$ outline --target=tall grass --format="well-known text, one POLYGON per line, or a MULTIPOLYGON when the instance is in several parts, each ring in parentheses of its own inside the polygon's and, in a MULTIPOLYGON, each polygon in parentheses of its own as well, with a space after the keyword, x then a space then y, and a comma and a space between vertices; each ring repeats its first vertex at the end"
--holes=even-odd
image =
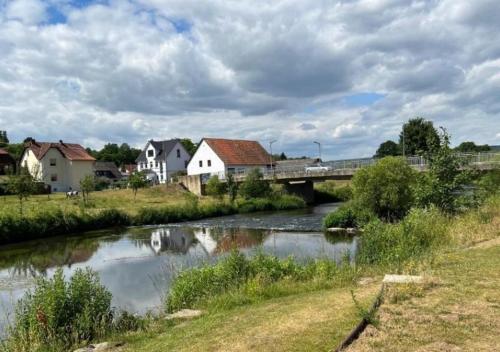
POLYGON ((318 281, 324 288, 339 282, 346 283, 353 283, 356 275, 356 270, 348 265, 339 266, 333 261, 325 259, 310 261, 304 264, 299 263, 292 258, 280 259, 274 256, 260 253, 250 258, 234 250, 230 255, 218 263, 188 270, 180 273, 173 282, 166 300, 166 311, 171 312, 186 308, 193 308, 208 302, 220 302, 222 297, 225 305, 236 296, 240 300, 247 300, 256 295, 261 295, 267 292, 272 296, 280 292, 267 289, 276 288, 275 284, 282 282, 292 282, 296 284, 305 283, 311 286, 313 281, 318 288, 318 281))
POLYGON ((152 225, 195 220, 203 218, 259 211, 296 209, 306 207, 305 203, 300 197, 286 195, 270 198, 261 198, 239 201, 234 204, 227 202, 211 202, 200 204, 196 201, 189 200, 183 203, 158 207, 141 208, 135 215, 130 215, 124 211, 112 208, 98 211, 94 210, 90 211, 83 209, 79 211, 73 210, 66 211, 55 207, 34 213, 30 216, 21 216, 16 212, 0 212, 0 245, 48 237, 121 226, 138 225, 152 225))
POLYGON ((51 279, 39 278, 33 291, 29 292, 17 303, 13 325, 9 328, 9 336, 4 343, 4 349, 9 352, 65 351, 71 347, 86 343, 105 336, 113 330, 113 321, 114 313, 111 307, 111 293, 100 284, 97 274, 88 269, 86 270, 77 270, 67 283, 60 269, 51 279))

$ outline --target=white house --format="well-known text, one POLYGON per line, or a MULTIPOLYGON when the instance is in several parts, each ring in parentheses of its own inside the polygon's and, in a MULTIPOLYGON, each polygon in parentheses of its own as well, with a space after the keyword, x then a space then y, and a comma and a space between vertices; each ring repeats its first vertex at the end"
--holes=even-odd
POLYGON ((265 170, 270 166, 271 160, 270 156, 267 152, 257 141, 204 138, 200 143, 198 148, 192 158, 187 167, 188 175, 216 175, 223 180, 228 173, 242 173, 249 169, 258 168, 265 170))
POLYGON ((146 172, 154 178, 152 181, 156 183, 164 183, 171 179, 172 175, 179 172, 185 171, 191 156, 186 150, 179 139, 174 139, 170 140, 160 141, 149 140, 145 147, 137 159, 137 170, 146 172))
POLYGON ((43 182, 51 187, 51 191, 58 192, 76 191, 80 190, 80 181, 87 175, 93 176, 95 159, 79 144, 72 144, 61 141, 58 143, 45 143, 32 140, 26 144, 21 159, 21 166, 26 167, 35 179, 43 182))

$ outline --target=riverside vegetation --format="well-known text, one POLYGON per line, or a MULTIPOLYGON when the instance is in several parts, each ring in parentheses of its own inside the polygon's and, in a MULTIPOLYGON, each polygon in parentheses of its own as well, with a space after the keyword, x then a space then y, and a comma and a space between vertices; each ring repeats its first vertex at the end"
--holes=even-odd
MULTIPOLYGON (((117 329, 118 315, 98 333, 84 331, 80 335, 78 327, 73 327, 74 318, 66 315, 55 324, 66 328, 46 330, 44 307, 51 307, 51 294, 44 295, 47 305, 32 300, 29 293, 19 304, 10 334, 4 343, 6 351, 56 351, 86 343, 92 340, 111 336, 126 341, 130 351, 188 350, 194 346, 200 350, 208 350, 211 345, 225 350, 237 346, 240 350, 255 349, 256 344, 262 349, 279 348, 283 350, 329 350, 342 339, 366 311, 361 305, 367 305, 377 292, 374 285, 362 287, 361 299, 347 300, 346 290, 359 289, 358 280, 365 276, 378 276, 387 271, 399 273, 419 273, 432 268, 436 260, 445 253, 499 236, 500 204, 498 169, 484 175, 465 172, 459 162, 452 156, 447 135, 443 133, 433 152, 429 173, 417 174, 401 159, 389 157, 357 173, 352 182, 352 200, 336 214, 325 218, 325 226, 353 225, 363 229, 355 266, 346 263, 339 266, 327 258, 301 263, 292 258, 280 259, 270 255, 258 254, 250 259, 236 252, 217 263, 181 272, 174 281, 165 299, 165 311, 170 312, 184 308, 199 308, 208 311, 208 315, 189 324, 178 325, 157 318, 145 319, 126 316, 126 323, 119 324, 123 329, 117 329), (308 312, 315 315, 297 317, 286 305, 305 312, 302 304, 308 304, 308 312), (266 328, 283 337, 277 345, 273 339, 267 345, 266 328), (288 315, 297 318, 309 330, 303 330, 286 319, 288 315), (62 334, 56 344, 50 337, 57 329, 62 334), (340 305, 332 314, 322 315, 322 311, 330 312, 336 299, 340 305), (289 334, 278 325, 268 326, 268 321, 286 324, 289 334), (476 192, 466 192, 466 186, 476 185, 476 192), (244 336, 247 330, 252 337, 247 341, 244 336), (309 320, 315 321, 318 316, 318 324, 307 324, 309 320), (327 304, 320 296, 332 298, 327 304), (255 335, 264 337, 256 342, 255 335), (42 336, 32 341, 31 336, 42 336)), ((183 210, 170 210, 164 214, 160 208, 141 214, 153 223, 169 217, 176 219, 185 215, 183 210)), ((272 207, 265 200, 241 200, 240 208, 249 203, 254 208, 272 207)), ((96 325, 103 317, 109 317, 109 307, 105 304, 92 317, 96 325)), ((38 290, 42 287, 51 292, 63 284, 54 280, 39 283, 38 290)), ((98 285, 93 275, 87 275, 85 285, 98 285)), ((196 204, 197 214, 203 215, 194 200, 186 209, 196 204)))

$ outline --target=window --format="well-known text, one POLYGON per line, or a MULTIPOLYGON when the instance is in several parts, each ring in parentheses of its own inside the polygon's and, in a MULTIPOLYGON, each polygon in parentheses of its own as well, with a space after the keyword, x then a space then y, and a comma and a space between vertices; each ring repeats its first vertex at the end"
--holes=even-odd
POLYGON ((177 158, 181 158, 181 153, 180 149, 177 149, 177 158))
POLYGON ((228 174, 234 174, 235 172, 235 168, 228 168, 228 174))
POLYGON ((57 174, 52 174, 51 177, 51 182, 57 182, 58 178, 57 179, 57 174))
POLYGON ((211 160, 207 160, 207 163, 208 167, 211 167, 211 160))
POLYGON ((50 166, 56 166, 56 159, 55 158, 51 158, 50 161, 50 166))
POLYGON ((199 167, 203 167, 203 162, 201 159, 199 162, 199 167))
POLYGON ((148 150, 148 157, 153 157, 154 155, 154 150, 148 150))
POLYGON ((184 162, 184 166, 186 169, 189 163, 186 159, 184 162))
POLYGON ((150 167, 152 170, 153 166, 153 162, 150 162, 150 167))
POLYGON ((160 166, 158 165, 158 161, 155 162, 155 167, 156 167, 160 166))

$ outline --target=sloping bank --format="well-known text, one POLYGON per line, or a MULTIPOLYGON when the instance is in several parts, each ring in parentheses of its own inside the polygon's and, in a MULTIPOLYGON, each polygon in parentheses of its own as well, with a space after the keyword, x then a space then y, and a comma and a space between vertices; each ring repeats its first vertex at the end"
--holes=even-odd
POLYGON ((200 204, 196 202, 184 202, 177 205, 172 205, 156 208, 141 208, 135 216, 118 209, 106 209, 99 211, 82 211, 78 212, 55 209, 38 212, 29 216, 22 216, 12 213, 0 214, 0 245, 15 243, 54 236, 76 234, 88 231, 99 230, 114 227, 163 224, 197 220, 205 218, 261 211, 271 211, 301 209, 306 207, 305 202, 299 197, 288 195, 284 195, 271 198, 260 198, 248 200, 240 200, 232 204, 228 202, 215 202, 200 204))

